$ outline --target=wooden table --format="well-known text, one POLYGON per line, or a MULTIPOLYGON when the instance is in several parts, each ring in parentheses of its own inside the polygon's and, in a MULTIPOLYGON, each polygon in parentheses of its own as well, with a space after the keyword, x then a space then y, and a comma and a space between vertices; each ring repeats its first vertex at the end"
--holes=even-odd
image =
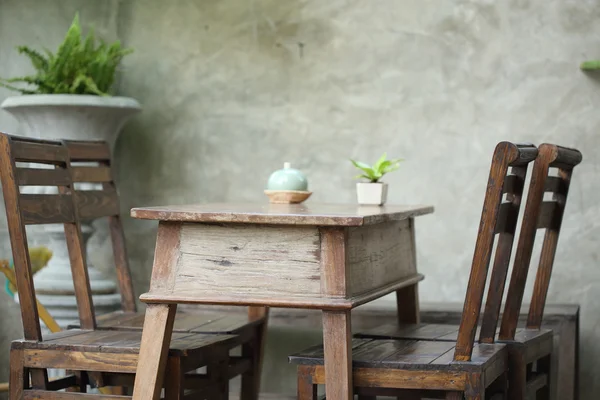
POLYGON ((414 228, 414 217, 433 212, 432 206, 370 206, 309 204, 305 205, 208 204, 201 205, 136 208, 130 213, 134 218, 158 220, 159 224, 150 291, 140 297, 148 304, 133 395, 134 400, 158 399, 163 377, 177 303, 192 303, 321 309, 322 314, 327 399, 332 400, 348 400, 352 398, 351 350, 351 309, 392 292, 398 292, 398 317, 403 322, 416 322, 418 315, 416 284, 424 277, 417 273, 414 228))

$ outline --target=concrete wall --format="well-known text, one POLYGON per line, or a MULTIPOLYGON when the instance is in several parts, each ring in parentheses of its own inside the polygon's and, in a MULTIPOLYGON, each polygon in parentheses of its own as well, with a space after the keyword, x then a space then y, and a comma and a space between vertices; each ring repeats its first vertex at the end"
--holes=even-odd
MULTIPOLYGON (((388 0, 362 1, 238 0, 172 1, 145 0, 92 2, 0 0, 0 75, 14 75, 23 72, 24 61, 12 50, 17 43, 54 47, 64 33, 75 10, 80 10, 83 22, 95 24, 108 39, 117 37, 137 50, 126 62, 118 88, 119 94, 135 97, 144 105, 144 112, 129 124, 118 141, 116 152, 124 214, 131 206, 217 201, 265 201, 262 191, 268 174, 288 160, 308 173, 314 202, 353 202, 355 195, 349 156, 372 161, 383 152, 406 159, 400 170, 389 177, 391 203, 434 203, 436 214, 418 219, 419 268, 428 277, 421 287, 422 299, 463 301, 491 154, 495 143, 501 140, 560 143, 582 149, 585 161, 575 174, 549 298, 554 302, 582 303, 582 389, 586 399, 600 389, 593 372, 600 367, 600 346, 595 339, 600 323, 600 270, 597 265, 600 209, 600 159, 600 78, 579 72, 578 62, 600 55, 600 3, 596 0, 515 0, 496 2, 489 0, 388 0)), ((127 219, 126 224, 131 259, 138 293, 147 288, 156 228, 154 223, 127 219)), ((16 124, 8 114, 0 112, 0 130, 16 131, 16 124)), ((0 100, 9 94, 0 90, 0 100)), ((277 361, 286 363, 282 353, 277 361)))

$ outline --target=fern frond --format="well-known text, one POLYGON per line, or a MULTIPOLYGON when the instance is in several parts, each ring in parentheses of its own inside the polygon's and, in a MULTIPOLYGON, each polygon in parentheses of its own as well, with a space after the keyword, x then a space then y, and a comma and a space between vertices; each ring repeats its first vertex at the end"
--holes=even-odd
POLYGON ((41 72, 47 72, 48 66, 48 61, 41 53, 26 46, 18 46, 17 49, 20 54, 24 54, 28 56, 30 60, 36 71, 41 72))
POLYGON ((36 71, 35 75, 31 76, 14 78, 2 81, 2 87, 28 94, 40 93, 45 94, 89 94, 101 96, 107 96, 112 86, 117 69, 124 56, 130 54, 133 50, 122 48, 119 40, 109 45, 100 40, 97 45, 94 31, 90 30, 87 36, 83 36, 77 13, 64 39, 55 54, 44 48, 42 53, 22 45, 18 48, 19 52, 29 57, 36 71), (22 89, 10 84, 20 82, 35 86, 36 90, 22 89))
POLYGON ((0 87, 1 87, 14 91, 19 92, 22 94, 36 94, 39 93, 35 90, 25 89, 14 86, 6 83, 6 81, 0 80, 0 87))

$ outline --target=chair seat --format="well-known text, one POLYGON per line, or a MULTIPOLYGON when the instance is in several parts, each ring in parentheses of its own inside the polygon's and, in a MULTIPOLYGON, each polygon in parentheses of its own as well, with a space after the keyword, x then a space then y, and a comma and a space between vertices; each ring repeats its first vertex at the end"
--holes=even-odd
MULTIPOLYGON (((95 352, 129 354, 138 354, 142 336, 141 330, 131 331, 116 331, 82 330, 72 329, 44 336, 44 341, 39 341, 18 340, 13 342, 12 347, 33 350, 54 350, 74 352, 95 352)), ((173 333, 170 345, 170 355, 182 357, 191 356, 196 356, 199 351, 207 351, 217 346, 234 347, 239 341, 236 335, 210 335, 190 333, 173 333)))
MULTIPOLYGON (((502 344, 475 344, 471 362, 453 362, 455 344, 451 342, 441 341, 440 342, 419 340, 361 339, 357 338, 352 340, 352 360, 354 368, 378 368, 416 370, 457 370, 466 371, 471 370, 480 371, 492 363, 499 361, 504 362, 506 355, 506 346, 502 344)), ((314 346, 296 354, 289 356, 289 361, 294 364, 309 365, 324 365, 324 354, 323 345, 314 346)))
MULTIPOLYGON (((459 328, 459 325, 433 324, 400 324, 391 323, 379 326, 370 330, 358 333, 354 336, 361 338, 382 339, 428 340, 456 342, 459 328)), ((513 341, 506 341, 503 343, 514 343, 527 345, 540 340, 548 340, 552 338, 552 331, 544 329, 538 330, 518 328, 513 341)), ((479 335, 479 327, 477 330, 476 337, 479 335)))
MULTIPOLYGON (((175 319, 173 332, 188 332, 212 334, 228 334, 241 335, 249 331, 253 331, 262 323, 262 319, 249 321, 246 314, 240 315, 209 313, 204 314, 184 313, 178 312, 175 319)), ((102 330, 142 330, 146 313, 116 311, 111 313, 102 315, 97 318, 97 329, 102 330)), ((71 324, 68 329, 75 329, 79 328, 79 324, 71 324)))

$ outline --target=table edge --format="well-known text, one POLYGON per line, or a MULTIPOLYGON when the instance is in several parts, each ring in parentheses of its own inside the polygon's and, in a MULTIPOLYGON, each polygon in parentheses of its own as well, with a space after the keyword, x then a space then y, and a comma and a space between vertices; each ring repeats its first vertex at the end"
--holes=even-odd
POLYGON ((257 296, 251 296, 234 298, 223 296, 192 297, 175 293, 158 291, 145 293, 140 296, 140 300, 145 303, 152 304, 195 304, 218 305, 261 306, 288 308, 320 309, 325 310, 348 310, 382 297, 399 289, 416 284, 424 279, 424 275, 417 273, 393 283, 359 294, 350 298, 303 297, 296 296, 285 299, 281 299, 265 298, 257 296))
POLYGON ((279 216, 275 215, 267 218, 261 214, 254 214, 250 213, 236 216, 236 218, 219 213, 212 213, 192 214, 181 211, 171 211, 167 212, 138 207, 131 209, 130 216, 135 219, 152 220, 172 222, 207 223, 239 223, 246 224, 312 226, 364 226, 393 221, 399 221, 434 213, 434 206, 430 205, 423 205, 413 210, 404 212, 398 215, 379 215, 357 216, 307 216, 287 215, 279 216))

